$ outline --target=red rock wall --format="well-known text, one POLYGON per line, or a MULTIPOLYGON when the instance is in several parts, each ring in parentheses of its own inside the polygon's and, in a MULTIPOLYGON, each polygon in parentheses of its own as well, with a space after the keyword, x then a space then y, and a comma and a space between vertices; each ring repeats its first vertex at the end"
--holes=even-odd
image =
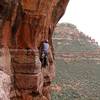
MULTIPOLYGON (((64 13, 69 0, 42 0, 17 0, 15 1, 6 3, 8 6, 7 13, 6 17, 4 13, 0 15, 5 17, 1 18, 3 19, 1 31, 2 35, 1 36, 1 48, 8 48, 10 49, 11 59, 11 67, 13 75, 12 78, 12 84, 13 84, 11 88, 11 100, 15 100, 17 97, 17 100, 51 100, 50 91, 50 85, 52 80, 55 76, 55 69, 54 62, 53 53, 52 36, 54 28, 59 20, 62 16, 64 13), (40 57, 40 53, 41 43, 46 39, 50 40, 49 41, 49 46, 50 44, 48 59, 48 64, 47 68, 43 68, 43 66, 41 66, 41 63, 39 57, 40 57)), ((3 0, 0 4, 2 9, 3 8, 4 2, 3 0)), ((0 10, 3 11, 1 8, 0 10)))

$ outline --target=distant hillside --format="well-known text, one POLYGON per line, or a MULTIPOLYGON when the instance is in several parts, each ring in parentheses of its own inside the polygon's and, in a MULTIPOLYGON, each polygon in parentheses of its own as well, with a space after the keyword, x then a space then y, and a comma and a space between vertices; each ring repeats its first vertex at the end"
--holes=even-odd
POLYGON ((61 24, 58 24, 56 28, 55 29, 53 38, 54 42, 53 40, 54 44, 54 48, 56 45, 56 47, 55 51, 58 52, 69 52, 73 51, 73 52, 77 51, 75 52, 86 51, 93 51, 99 48, 98 44, 95 40, 90 37, 85 35, 84 33, 79 31, 76 26, 68 23, 64 24, 65 23, 61 24))
POLYGON ((97 42, 95 42, 95 40, 90 37, 87 36, 83 33, 78 31, 78 30, 75 25, 69 24, 58 24, 55 30, 53 38, 54 45, 55 51, 56 72, 56 78, 53 83, 52 86, 52 100, 100 100, 100 50, 97 42))

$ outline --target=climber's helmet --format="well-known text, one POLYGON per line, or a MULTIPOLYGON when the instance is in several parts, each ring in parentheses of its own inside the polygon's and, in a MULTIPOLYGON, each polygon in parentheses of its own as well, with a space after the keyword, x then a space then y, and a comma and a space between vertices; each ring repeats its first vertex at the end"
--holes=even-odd
POLYGON ((48 40, 45 40, 45 43, 48 43, 48 40))

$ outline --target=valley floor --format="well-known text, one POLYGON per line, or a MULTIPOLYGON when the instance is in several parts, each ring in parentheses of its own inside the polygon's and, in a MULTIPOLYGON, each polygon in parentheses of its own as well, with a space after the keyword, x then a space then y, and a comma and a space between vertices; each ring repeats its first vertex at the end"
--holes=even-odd
POLYGON ((100 59, 100 58, 90 59, 92 58, 81 58, 76 60, 72 60, 68 61, 66 57, 66 59, 64 58, 58 58, 60 59, 56 59, 56 78, 53 83, 52 90, 53 90, 52 95, 52 100, 100 100, 100 60, 96 60, 99 59, 100 59))

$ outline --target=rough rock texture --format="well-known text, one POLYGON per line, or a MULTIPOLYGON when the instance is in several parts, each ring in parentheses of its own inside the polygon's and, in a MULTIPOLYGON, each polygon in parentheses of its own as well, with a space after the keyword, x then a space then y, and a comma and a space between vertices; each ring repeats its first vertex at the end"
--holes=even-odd
POLYGON ((10 82, 11 84, 10 80, 10 76, 6 74, 2 71, 0 71, 0 100, 10 100, 9 96, 10 90, 10 82))
MULTIPOLYGON (((53 54, 52 35, 55 26, 64 13, 69 0, 1 0, 0 3, 0 32, 0 48, 4 48, 4 50, 7 50, 7 54, 9 54, 12 56, 6 56, 5 55, 6 59, 10 59, 6 64, 10 65, 8 73, 10 73, 12 81, 11 91, 10 95, 11 94, 10 99, 13 100, 49 100, 51 99, 50 94, 50 85, 52 80, 55 76, 55 70, 53 54), (47 68, 43 68, 43 66, 41 66, 40 58, 41 48, 41 43, 46 39, 48 39, 50 45, 48 58, 48 64, 47 68)), ((3 64, 1 67, 5 67, 3 64)))

